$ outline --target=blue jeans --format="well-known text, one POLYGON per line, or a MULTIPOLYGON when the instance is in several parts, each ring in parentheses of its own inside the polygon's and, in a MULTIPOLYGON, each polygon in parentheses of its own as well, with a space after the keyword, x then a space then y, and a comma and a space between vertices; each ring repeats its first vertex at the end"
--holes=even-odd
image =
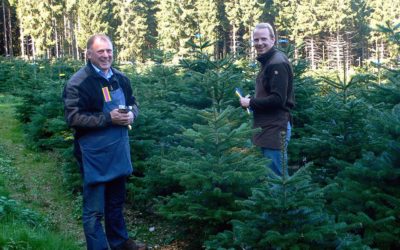
POLYGON ((83 190, 83 216, 82 218, 85 236, 88 250, 107 250, 109 245, 112 249, 128 240, 128 235, 123 215, 123 206, 125 202, 126 187, 125 189, 126 176, 109 182, 89 185, 84 185, 83 190), (104 216, 105 222, 105 234, 101 222, 104 216))
MULTIPOLYGON (((281 150, 270 149, 262 147, 261 148, 262 153, 265 157, 271 160, 271 162, 268 166, 276 175, 281 176, 283 172, 282 167, 282 154, 281 150)), ((288 162, 287 149, 290 140, 291 134, 291 127, 290 122, 288 122, 286 134, 286 138, 284 148, 285 148, 285 152, 283 161, 286 165, 286 169, 285 173, 287 177, 288 176, 288 172, 287 163, 288 162)))

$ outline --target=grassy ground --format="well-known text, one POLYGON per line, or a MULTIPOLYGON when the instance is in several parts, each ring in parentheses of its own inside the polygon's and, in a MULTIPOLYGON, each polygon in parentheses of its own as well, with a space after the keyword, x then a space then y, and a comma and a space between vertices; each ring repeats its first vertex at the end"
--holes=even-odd
MULTIPOLYGON (((64 238, 59 239, 63 247, 48 246, 44 248, 39 247, 30 249, 85 249, 85 243, 81 222, 75 218, 80 215, 81 200, 67 193, 67 188, 63 187, 62 169, 58 154, 51 152, 37 152, 26 147, 26 142, 30 138, 25 138, 22 126, 16 118, 15 106, 18 101, 15 97, 0 94, 0 152, 8 156, 12 168, 2 172, 0 167, 0 197, 5 196, 23 203, 23 205, 46 216, 53 232, 49 233, 38 230, 32 231, 28 225, 12 223, 0 226, 0 230, 15 235, 17 230, 23 239, 26 235, 37 239, 37 234, 44 235, 49 238, 65 237, 69 243, 63 243, 64 238), (74 242, 74 246, 69 246, 70 242, 74 242)), ((147 243, 152 249, 169 250, 182 249, 182 243, 174 240, 175 230, 166 222, 160 221, 159 218, 145 217, 139 212, 129 209, 129 205, 125 212, 128 228, 131 236, 147 243)), ((20 245, 16 245, 14 249, 27 249, 20 245)), ((0 250, 1 248, 1 232, 0 233, 0 250)), ((32 240, 26 237, 26 241, 32 240)), ((21 241, 14 244, 22 244, 21 241)))
MULTIPOLYGON (((15 119, 15 105, 18 100, 9 96, 0 95, 0 142, 2 153, 10 159, 10 164, 12 171, 3 171, 2 176, 3 188, 2 193, 10 198, 21 202, 27 207, 44 215, 48 219, 48 223, 50 230, 54 231, 51 237, 69 238, 75 245, 75 249, 84 249, 84 240, 81 223, 72 217, 75 208, 81 204, 76 204, 72 196, 68 195, 63 187, 61 168, 58 164, 57 160, 57 156, 52 153, 35 152, 26 148, 24 144, 25 139, 23 133, 20 123, 15 119)), ((7 229, 12 234, 19 233, 29 235, 41 232, 37 229, 29 233, 29 227, 17 224, 7 223, 8 226, 2 226, 3 234, 7 229)))

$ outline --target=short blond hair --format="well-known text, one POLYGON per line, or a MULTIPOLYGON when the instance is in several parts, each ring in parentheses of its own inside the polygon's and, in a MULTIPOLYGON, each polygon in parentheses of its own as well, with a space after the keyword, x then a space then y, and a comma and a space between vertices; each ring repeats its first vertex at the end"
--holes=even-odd
POLYGON ((268 23, 259 23, 257 24, 256 24, 254 29, 253 32, 257 29, 268 29, 270 36, 270 38, 275 38, 275 34, 273 29, 271 25, 268 23))

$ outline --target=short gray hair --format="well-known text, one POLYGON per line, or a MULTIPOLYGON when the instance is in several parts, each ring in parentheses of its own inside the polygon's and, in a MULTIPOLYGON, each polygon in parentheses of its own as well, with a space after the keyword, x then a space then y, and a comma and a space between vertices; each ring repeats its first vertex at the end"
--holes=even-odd
POLYGON ((273 29, 271 25, 268 23, 259 23, 257 24, 256 24, 254 29, 253 31, 254 33, 254 30, 259 29, 268 29, 270 34, 270 38, 275 38, 275 34, 273 29))
POLYGON ((109 41, 112 45, 112 42, 110 38, 106 35, 102 34, 96 34, 94 35, 93 35, 88 39, 86 47, 87 50, 91 49, 91 48, 97 38, 98 39, 105 41, 109 41))

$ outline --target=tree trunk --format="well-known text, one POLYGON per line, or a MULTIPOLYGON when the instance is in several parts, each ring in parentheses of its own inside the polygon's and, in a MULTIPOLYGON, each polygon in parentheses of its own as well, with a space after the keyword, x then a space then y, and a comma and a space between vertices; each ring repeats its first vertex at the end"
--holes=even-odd
POLYGON ((7 30, 6 14, 5 9, 5 4, 4 0, 2 0, 3 19, 4 38, 4 49, 6 57, 8 54, 9 56, 8 47, 7 30))
POLYGON ((340 49, 340 39, 339 30, 337 30, 336 43, 337 43, 336 48, 336 58, 337 70, 339 71, 341 70, 340 63, 341 59, 340 61, 341 56, 340 49))
POLYGON ((312 69, 314 70, 316 69, 315 56, 314 40, 313 36, 311 36, 310 44, 311 48, 310 49, 311 65, 312 69))
POLYGON ((20 35, 20 39, 21 55, 22 58, 25 58, 26 54, 25 53, 25 45, 24 38, 25 40, 24 35, 24 30, 22 26, 21 16, 19 14, 19 18, 20 22, 19 20, 20 35))
POLYGON ((233 55, 236 56, 236 50, 237 52, 236 45, 236 27, 237 26, 233 25, 232 36, 232 41, 233 45, 232 47, 233 55))
POLYGON ((76 32, 78 31, 78 25, 77 23, 73 26, 74 28, 75 29, 71 29, 72 39, 74 47, 75 53, 74 51, 75 57, 75 59, 78 60, 80 59, 79 48, 77 40, 76 32))
POLYGON ((63 56, 66 56, 66 54, 69 56, 71 56, 72 53, 70 49, 70 42, 69 44, 70 39, 69 34, 67 30, 68 21, 65 14, 63 14, 63 20, 64 26, 63 28, 64 32, 61 37, 60 36, 62 46, 61 47, 62 52, 61 52, 63 56), (68 46, 68 52, 66 47, 66 46, 68 46))
POLYGON ((253 33, 251 29, 250 30, 250 42, 251 46, 250 47, 251 51, 250 56, 251 54, 251 60, 253 60, 254 59, 256 54, 254 46, 254 42, 253 42, 254 40, 253 33))
POLYGON ((8 15, 8 30, 9 34, 8 32, 9 44, 9 53, 10 57, 12 57, 14 56, 13 51, 13 40, 12 29, 12 25, 11 18, 12 20, 11 11, 10 9, 12 8, 9 6, 7 7, 8 15))
POLYGON ((227 48, 228 40, 226 36, 227 35, 224 35, 224 39, 223 46, 222 56, 225 57, 227 54, 227 48))
POLYGON ((53 17, 54 32, 55 48, 55 54, 56 58, 60 58, 60 54, 59 50, 60 52, 58 37, 57 26, 57 22, 56 18, 53 17))
POLYGON ((36 49, 35 40, 31 35, 31 46, 33 61, 37 60, 36 59, 36 49))

